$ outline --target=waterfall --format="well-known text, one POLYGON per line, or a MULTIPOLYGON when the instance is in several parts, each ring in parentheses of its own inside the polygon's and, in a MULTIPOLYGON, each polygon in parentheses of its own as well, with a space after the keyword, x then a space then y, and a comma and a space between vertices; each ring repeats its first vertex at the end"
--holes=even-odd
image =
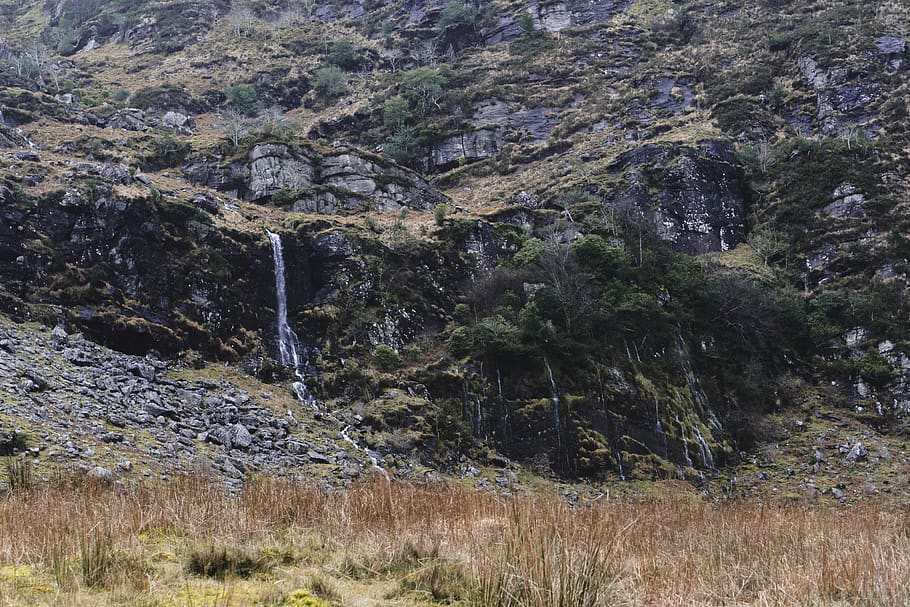
POLYGON ((560 409, 560 401, 558 391, 553 372, 547 357, 544 355, 544 362, 546 367, 551 388, 553 408, 553 412, 555 425, 558 451, 562 454, 562 435, 560 409))
POLYGON ((282 243, 279 235, 266 230, 271 245, 273 256, 277 303, 277 308, 279 360, 282 365, 292 367, 298 380, 292 384, 300 403, 318 410, 317 400, 310 393, 305 384, 304 370, 306 361, 301 361, 298 337, 288 323, 287 314, 287 301, 285 271, 282 243))
POLYGON ((510 408, 504 396, 501 372, 497 366, 496 372, 498 395, 498 400, 501 416, 499 420, 502 442, 504 446, 509 447, 511 437, 510 422, 510 408))
POLYGON ((475 397, 474 422, 473 424, 474 428, 474 436, 478 438, 484 438, 484 429, 482 409, 481 401, 480 397, 475 397))
POLYGON ((694 467, 690 456, 688 444, 689 444, 688 440, 686 436, 685 427, 680 419, 678 415, 676 415, 675 420, 679 426, 681 434, 684 451, 684 459, 687 466, 691 468, 694 467))
POLYGON ((664 430, 660 419, 659 402, 655 399, 655 433, 660 437, 663 444, 663 458, 669 458, 668 439, 664 430))
POLYGON ((694 432, 700 448, 700 453, 703 464, 708 470, 716 470, 713 455, 707 442, 701 433, 697 423, 694 427, 694 432))
POLYGON ((362 449, 357 442, 348 434, 352 426, 348 424, 341 432, 341 437, 355 448, 364 452, 367 456, 373 468, 384 476, 387 481, 391 480, 387 471, 380 466, 378 457, 376 453, 364 447, 362 449))
POLYGON ((721 430, 721 425, 715 414, 711 408, 710 403, 705 393, 702 389, 692 366, 690 354, 681 333, 677 332, 677 351, 680 357, 682 371, 690 390, 700 406, 702 415, 707 417, 710 426, 716 430, 721 430))

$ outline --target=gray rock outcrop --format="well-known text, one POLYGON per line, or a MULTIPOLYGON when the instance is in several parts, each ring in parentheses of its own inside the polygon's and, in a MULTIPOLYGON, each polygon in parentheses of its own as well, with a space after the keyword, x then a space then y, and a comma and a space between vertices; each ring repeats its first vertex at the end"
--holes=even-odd
POLYGON ((662 239, 670 241, 681 251, 691 254, 730 250, 743 240, 745 235, 745 209, 748 192, 744 171, 736 159, 732 145, 724 142, 707 141, 698 149, 683 147, 673 148, 650 144, 622 154, 611 164, 612 170, 623 173, 629 187, 624 193, 608 201, 621 216, 648 229, 654 229, 662 239))
POLYGON ((244 162, 236 162, 226 167, 207 160, 198 160, 184 166, 183 173, 190 182, 237 194, 245 200, 268 203, 280 195, 281 201, 297 212, 333 214, 367 209, 391 211, 407 208, 425 211, 449 200, 415 173, 377 157, 373 157, 352 149, 342 148, 331 154, 321 154, 309 147, 279 143, 255 145, 244 162))

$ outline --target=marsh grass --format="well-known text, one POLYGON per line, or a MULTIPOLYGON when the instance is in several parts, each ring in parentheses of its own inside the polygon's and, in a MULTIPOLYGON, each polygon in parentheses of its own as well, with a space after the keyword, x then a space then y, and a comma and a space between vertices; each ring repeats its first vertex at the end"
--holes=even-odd
MULTIPOLYGON (((386 604, 417 605, 445 603, 496 607, 570 605, 652 605, 907 604, 910 600, 910 513, 881 503, 839 508, 733 502, 717 506, 692 495, 641 499, 601 499, 574 506, 549 493, 504 496, 445 484, 422 486, 366 482, 335 493, 300 483, 263 478, 251 481, 241 495, 233 498, 204 476, 188 476, 163 484, 138 485, 125 490, 84 483, 37 485, 29 492, 11 492, 0 499, 0 567, 27 566, 57 581, 58 592, 74 598, 72 604, 110 605, 127 597, 137 604, 158 605, 158 598, 204 582, 208 575, 243 590, 225 604, 254 604, 264 596, 289 596, 301 586, 336 604, 360 604, 371 583, 396 596, 386 604), (79 602, 80 593, 90 593, 91 600, 79 602)), ((1 576, 0 586, 10 605, 55 604, 50 598, 11 592, 1 576)))

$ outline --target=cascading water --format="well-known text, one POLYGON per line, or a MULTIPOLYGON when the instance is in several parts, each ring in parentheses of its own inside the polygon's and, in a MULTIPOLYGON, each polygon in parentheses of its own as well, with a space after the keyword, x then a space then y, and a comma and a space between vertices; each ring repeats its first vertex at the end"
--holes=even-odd
POLYGON ((710 470, 715 470, 715 462, 709 445, 701 433, 698 425, 694 425, 694 432, 700 448, 700 456, 705 467, 710 470))
MULTIPOLYGON (((318 412, 319 408, 318 401, 309 391, 305 382, 304 370, 308 361, 301 357, 299 339, 288 323, 285 268, 282 243, 279 235, 266 230, 270 242, 273 255, 277 302, 278 342, 280 364, 292 367, 299 381, 293 383, 293 387, 301 404, 310 406, 318 412)), ((386 479, 390 481, 389 473, 379 465, 378 455, 366 448, 360 446, 350 435, 351 425, 347 425, 340 433, 341 438, 350 444, 356 449, 365 453, 374 469, 381 473, 386 479)), ((329 412, 327 419, 338 420, 329 412)))
POLYGON ((669 456, 668 439, 661 422, 660 417, 659 402, 655 400, 655 427, 654 425, 655 432, 661 439, 663 447, 663 457, 666 458, 669 456))
POLYGON ((544 355, 544 363, 547 370, 552 395, 551 399, 553 404, 553 412, 556 432, 557 446, 560 453, 562 452, 562 434, 560 408, 560 401, 557 387, 552 369, 549 362, 548 358, 544 355))
POLYGON ((685 427, 680 419, 678 415, 676 415, 675 418, 676 423, 679 425, 682 438, 684 460, 685 460, 687 466, 691 468, 693 467, 693 463, 690 456, 689 449, 689 442, 687 438, 686 439, 685 427))
POLYGON ((362 449, 357 442, 348 434, 352 427, 352 426, 348 424, 341 432, 342 439, 349 443, 356 449, 363 451, 367 456, 373 468, 385 477, 387 481, 391 480, 387 471, 380 466, 378 457, 376 453, 364 447, 362 449))
POLYGON ((693 395, 696 399, 702 410, 702 415, 707 417, 710 426, 716 430, 721 430, 721 425, 710 405, 708 398, 699 383, 691 362, 691 356, 681 333, 677 333, 677 343, 676 348, 679 355, 683 373, 693 395))
POLYGON ((305 382, 304 370, 305 364, 301 360, 298 337, 288 323, 287 314, 287 302, 285 268, 282 243, 280 236, 267 230, 267 234, 270 239, 273 256, 277 303, 278 341, 280 363, 285 366, 292 366, 298 379, 293 385, 294 391, 302 404, 318 410, 317 400, 310 393, 305 382))

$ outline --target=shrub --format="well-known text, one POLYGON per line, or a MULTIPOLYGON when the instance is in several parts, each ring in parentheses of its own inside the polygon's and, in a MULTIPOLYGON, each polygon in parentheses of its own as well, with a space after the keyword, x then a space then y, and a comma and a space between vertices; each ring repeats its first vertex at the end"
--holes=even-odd
POLYGON ((326 60, 330 64, 345 69, 352 69, 356 67, 357 63, 354 47, 352 43, 348 40, 339 40, 331 45, 326 60))
POLYGON ((257 133, 261 138, 282 139, 288 138, 293 134, 297 128, 297 123, 290 117, 286 115, 278 107, 273 107, 265 110, 258 115, 256 121, 256 127, 257 133))
POLYGON ((394 134, 388 138, 383 146, 383 151, 398 163, 403 165, 412 166, 417 159, 420 147, 413 129, 405 128, 401 128, 394 134))
POLYGON ((224 91, 228 102, 232 107, 245 114, 250 115, 254 114, 259 108, 259 104, 258 95, 255 88, 248 84, 235 84, 230 86, 224 91))
POLYGON ((339 96, 345 91, 347 80, 345 73, 338 67, 333 65, 318 69, 315 74, 314 89, 320 94, 325 97, 331 98, 339 96))
POLYGON ((857 368, 861 376, 866 380, 875 385, 882 385, 894 378, 895 373, 887 359, 878 352, 874 350, 870 350, 857 360, 857 368))
POLYGON ((515 254, 512 261, 518 267, 528 267, 536 263, 541 257, 546 249, 545 243, 537 238, 530 238, 524 242, 519 250, 515 254))
POLYGON ((381 368, 387 370, 391 370, 399 368, 402 363, 401 357, 396 350, 389 346, 384 344, 381 344, 376 346, 373 352, 373 357, 381 368))
POLYGON ((528 10, 524 10, 520 15, 519 24, 522 30, 526 32, 531 32, 535 29, 533 17, 528 10))
POLYGON ((407 100, 400 96, 396 96, 389 99, 385 104, 383 108, 383 122, 385 126, 397 129, 401 129, 413 118, 410 105, 407 100))
POLYGON ((420 67, 405 73, 402 79, 402 84, 411 94, 415 98, 414 100, 421 110, 425 110, 430 105, 436 106, 443 94, 448 83, 448 78, 445 73, 428 67, 420 67))
POLYGON ((786 50, 792 42, 792 35, 785 32, 774 32, 766 36, 766 44, 769 51, 776 52, 786 50))
POLYGON ((77 40, 77 34, 75 30, 71 25, 67 25, 62 32, 57 47, 57 52, 62 56, 68 56, 74 54, 77 49, 75 45, 77 40))
POLYGON ((437 22, 436 26, 438 30, 443 31, 451 27, 456 27, 471 26, 475 23, 477 16, 477 9, 472 5, 463 3, 457 0, 453 0, 442 11, 437 22))
POLYGON ((272 569, 276 563, 265 554, 252 555, 244 550, 221 547, 210 546, 206 548, 191 550, 185 568, 188 573, 222 580, 233 577, 249 577, 258 573, 265 573, 272 569))
POLYGON ((297 194, 295 191, 285 188, 280 189, 272 195, 270 200, 273 205, 278 206, 291 206, 297 199, 297 194))
POLYGON ((447 213, 448 213, 448 205, 441 203, 435 206, 434 211, 434 220, 437 226, 441 226, 444 225, 447 213))
POLYGON ((152 140, 149 152, 143 158, 143 164, 147 167, 153 170, 175 166, 183 162, 192 149, 190 144, 177 139, 170 134, 166 134, 152 140))

